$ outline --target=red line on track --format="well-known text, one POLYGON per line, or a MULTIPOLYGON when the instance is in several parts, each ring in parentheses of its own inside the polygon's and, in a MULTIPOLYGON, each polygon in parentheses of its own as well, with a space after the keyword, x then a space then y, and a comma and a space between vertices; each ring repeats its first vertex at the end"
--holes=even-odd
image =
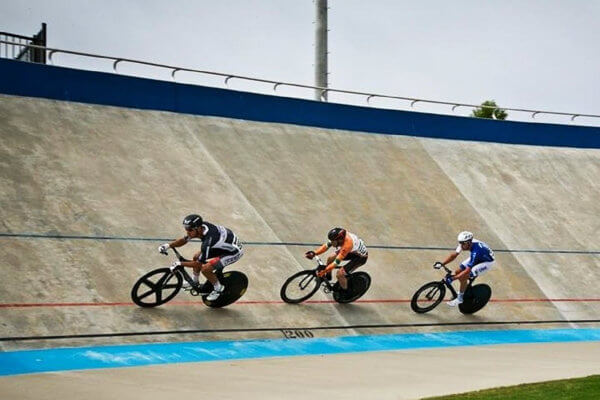
MULTIPOLYGON (((63 303, 0 303, 0 308, 28 308, 51 307, 96 307, 119 306, 135 306, 135 304, 130 302, 97 302, 93 303, 75 302, 65 302, 63 303)), ((534 299, 526 299, 493 299, 489 302, 502 303, 517 303, 540 302, 600 302, 600 298, 579 298, 547 299, 542 298, 534 299)), ((359 300, 354 303, 373 304, 398 303, 409 303, 410 299, 373 299, 371 300, 359 300)), ((239 305, 257 305, 280 304, 286 304, 281 300, 269 301, 258 300, 256 301, 239 301, 234 304, 239 305)), ((197 305, 202 303, 198 301, 170 301, 168 305, 197 305)), ((332 300, 308 300, 302 304, 337 304, 332 300)))

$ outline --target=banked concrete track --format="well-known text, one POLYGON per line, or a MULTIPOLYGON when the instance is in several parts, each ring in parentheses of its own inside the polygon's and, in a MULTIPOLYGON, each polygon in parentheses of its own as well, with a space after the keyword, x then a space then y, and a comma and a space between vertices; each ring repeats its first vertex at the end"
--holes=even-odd
MULTIPOLYGON (((156 341, 229 340, 282 337, 281 328, 337 327, 313 332, 316 336, 440 331, 462 329, 523 329, 523 324, 494 324, 498 322, 535 323, 536 327, 599 326, 589 322, 565 324, 556 322, 598 320, 600 292, 596 284, 600 269, 600 151, 503 145, 371 134, 89 105, 40 99, 0 96, 0 234, 0 317, 0 345, 3 350, 156 341), (200 212, 206 220, 232 227, 247 244, 245 257, 233 267, 247 273, 251 285, 240 303, 221 310, 210 309, 183 293, 176 303, 149 310, 130 305, 129 292, 136 279, 145 272, 171 262, 155 250, 162 241, 182 235, 180 219, 190 212, 200 212), (363 302, 350 305, 332 304, 323 293, 314 297, 321 302, 292 306, 281 303, 278 290, 287 276, 312 264, 301 255, 324 238, 328 229, 339 224, 360 235, 371 249, 367 269, 374 281, 363 302), (430 266, 453 249, 457 232, 468 228, 497 251, 496 268, 482 279, 493 287, 493 302, 475 316, 465 316, 444 306, 427 315, 414 315, 407 302, 420 284, 440 277, 430 266), (143 335, 160 331, 181 331, 162 335, 143 335), (115 332, 139 335, 111 337, 115 332), (50 336, 68 336, 63 339, 44 339, 50 336), (106 333, 103 337, 80 337, 106 333)), ((188 256, 200 246, 194 242, 183 249, 188 256)))

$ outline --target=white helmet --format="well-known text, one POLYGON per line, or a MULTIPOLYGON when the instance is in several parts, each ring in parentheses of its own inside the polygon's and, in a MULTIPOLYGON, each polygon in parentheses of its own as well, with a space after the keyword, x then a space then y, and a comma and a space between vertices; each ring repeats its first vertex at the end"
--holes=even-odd
POLYGON ((468 231, 464 231, 459 233, 457 238, 458 242, 464 242, 469 241, 473 239, 473 233, 472 233, 468 231))

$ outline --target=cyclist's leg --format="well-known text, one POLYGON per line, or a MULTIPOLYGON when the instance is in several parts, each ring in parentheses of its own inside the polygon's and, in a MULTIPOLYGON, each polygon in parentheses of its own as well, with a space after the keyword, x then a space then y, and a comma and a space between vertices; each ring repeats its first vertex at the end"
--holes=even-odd
MULTIPOLYGON (((459 279, 460 284, 459 293, 463 294, 466 289, 467 283, 468 285, 469 274, 466 274, 459 279)), ((460 264, 459 269, 458 271, 457 269, 457 273, 461 272, 468 268, 466 264, 466 259, 464 262, 460 264)))
MULTIPOLYGON (((193 272, 192 277, 193 282, 195 286, 199 285, 199 276, 201 271, 201 267, 192 267, 193 272)), ((184 280, 183 285, 184 290, 185 289, 189 289, 193 287, 188 282, 184 280)), ((194 254, 192 259, 194 260, 198 260, 201 254, 200 250, 194 254)))
MULTIPOLYGON (((199 275, 201 270, 201 267, 193 267, 193 274, 196 279, 199 275)), ((199 260, 199 259, 201 255, 201 251, 197 251, 193 256, 192 260, 199 260)))
POLYGON ((471 269, 470 276, 471 277, 473 278, 481 275, 487 272, 491 269, 494 264, 494 261, 490 261, 488 262, 484 262, 476 265, 471 269))
POLYGON ((211 258, 203 265, 202 270, 203 275, 214 285, 219 281, 215 273, 216 271, 220 272, 227 266, 236 262, 242 257, 244 253, 243 249, 239 249, 236 251, 230 252, 222 255, 218 257, 211 258))
POLYGON ((221 272, 225 267, 234 263, 238 261, 244 254, 244 249, 239 249, 236 251, 219 257, 218 262, 215 263, 214 267, 214 271, 221 272))
POLYGON ((348 284, 347 276, 356 269, 366 263, 368 258, 368 253, 365 257, 350 253, 346 258, 350 261, 347 263, 338 270, 337 275, 338 282, 339 282, 342 289, 347 290, 348 284))

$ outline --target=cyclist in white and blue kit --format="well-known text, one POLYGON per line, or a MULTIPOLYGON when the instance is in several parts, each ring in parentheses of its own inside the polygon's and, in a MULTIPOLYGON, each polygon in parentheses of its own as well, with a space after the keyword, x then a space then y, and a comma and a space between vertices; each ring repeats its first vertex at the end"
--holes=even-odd
POLYGON ((457 240, 459 244, 455 251, 450 254, 443 262, 436 262, 433 267, 442 267, 438 264, 445 265, 451 262, 464 250, 470 250, 470 257, 462 262, 459 267, 449 279, 451 281, 456 280, 460 280, 460 287, 457 298, 446 303, 450 306, 455 306, 463 302, 463 297, 469 278, 478 276, 488 271, 493 265, 495 260, 493 252, 486 243, 473 239, 473 233, 466 231, 459 233, 457 240))

